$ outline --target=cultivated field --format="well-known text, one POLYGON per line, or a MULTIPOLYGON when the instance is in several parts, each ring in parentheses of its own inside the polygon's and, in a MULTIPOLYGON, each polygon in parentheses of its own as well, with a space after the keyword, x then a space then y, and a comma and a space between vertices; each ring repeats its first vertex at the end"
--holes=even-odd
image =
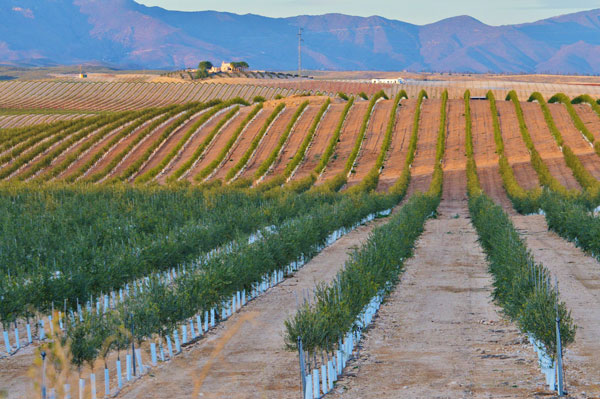
POLYGON ((4 332, 0 347, 0 389, 10 398, 36 397, 43 382, 58 396, 148 398, 196 397, 339 398, 422 397, 527 397, 552 394, 558 357, 564 362, 564 382, 571 398, 599 396, 600 311, 596 311, 600 263, 600 225, 593 211, 600 203, 600 110, 594 90, 571 91, 581 85, 493 80, 488 85, 458 78, 441 85, 426 81, 407 86, 326 80, 272 80, 271 84, 35 81, 0 82, 0 176, 0 319, 4 332), (556 314, 560 317, 561 340, 556 335, 556 314), (557 357, 557 340, 564 348, 557 357), (48 356, 44 367, 39 351, 48 356))

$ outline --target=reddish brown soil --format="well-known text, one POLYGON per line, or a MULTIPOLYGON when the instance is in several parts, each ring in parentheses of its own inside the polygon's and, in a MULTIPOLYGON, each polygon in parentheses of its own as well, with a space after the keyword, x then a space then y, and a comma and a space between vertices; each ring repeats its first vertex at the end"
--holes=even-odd
POLYGON ((592 109, 590 105, 586 104, 578 104, 574 106, 578 115, 583 122, 594 137, 596 141, 600 140, 600 116, 592 109))
MULTIPOLYGON (((446 195, 439 208, 440 215, 426 223, 424 232, 417 243, 414 256, 406 262, 401 281, 380 309, 371 328, 367 332, 356 360, 350 362, 343 377, 337 384, 332 397, 348 399, 391 398, 530 398, 541 385, 542 379, 533 350, 514 325, 501 317, 501 310, 492 303, 492 279, 489 273, 485 255, 477 242, 477 234, 471 224, 466 204, 464 178, 459 188, 449 187, 451 193, 463 192, 462 199, 452 199, 446 195)), ((451 178, 451 185, 459 181, 451 178)))
POLYGON ((524 118, 535 147, 547 166, 552 176, 556 178, 560 183, 568 189, 580 189, 580 186, 574 177, 570 168, 567 166, 562 154, 549 129, 543 115, 540 104, 536 103, 521 102, 524 118))
POLYGON ((193 182, 194 175, 195 176, 217 158, 219 154, 233 135, 242 122, 251 112, 253 108, 251 107, 242 107, 238 113, 230 120, 226 126, 222 128, 218 135, 214 138, 211 144, 205 149, 204 153, 196 165, 190 169, 188 174, 186 175, 188 180, 193 182))
POLYGON ((414 114, 416 110, 416 100, 403 100, 400 104, 393 135, 391 143, 383 169, 380 175, 377 191, 383 192, 388 190, 394 183, 402 173, 408 150, 408 146, 410 142, 414 120, 414 114))
POLYGON ((160 127, 151 132, 131 151, 127 155, 120 164, 115 167, 107 176, 109 178, 118 176, 128 168, 133 163, 141 157, 160 137, 181 115, 178 115, 160 127))
POLYGON ((283 135, 287 126, 290 122, 294 114, 297 110, 299 106, 287 106, 279 115, 275 121, 271 125, 263 137, 255 152, 246 165, 244 171, 240 174, 240 178, 253 178, 258 169, 264 161, 268 158, 272 151, 276 148, 281 136, 283 135))
MULTIPOLYGON (((106 153, 104 157, 88 170, 88 177, 103 170, 113 159, 130 145, 140 134, 143 131, 151 124, 150 120, 136 129, 130 134, 119 142, 119 143, 106 153)), ((85 162, 82 158, 81 162, 74 164, 66 171, 65 177, 70 175, 91 158, 95 154, 91 153, 85 158, 85 162)), ((99 146, 96 148, 100 149, 102 147, 99 146)))
POLYGON ((508 101, 496 101, 499 117, 500 125, 504 146, 504 152, 506 157, 514 172, 515 177, 519 185, 526 190, 533 189, 539 187, 539 183, 537 175, 530 162, 530 155, 521 135, 519 128, 519 124, 513 103, 508 101))
POLYGON ((540 215, 531 216, 513 216, 512 221, 523 236, 529 249, 537 262, 541 262, 558 280, 560 297, 570 311, 573 319, 578 328, 576 332, 575 342, 564 350, 564 357, 566 389, 569 393, 569 398, 596 398, 600 396, 600 358, 598 354, 600 350, 600 263, 554 233, 549 231, 544 217, 540 215))
POLYGON ((570 147, 580 160, 587 171, 589 171, 596 179, 600 179, 600 158, 595 152, 592 145, 587 141, 583 135, 575 126, 564 104, 557 103, 548 105, 555 123, 563 138, 565 144, 570 147))
POLYGON ((347 187, 350 187, 361 182, 374 166, 380 153, 383 142, 385 138, 387 127, 394 103, 394 100, 383 100, 378 102, 375 106, 369 122, 361 148, 356 160, 354 167, 355 172, 351 174, 348 180, 347 187))
POLYGON ((296 154, 309 131, 323 103, 311 103, 305 110, 298 120, 281 152, 275 162, 272 169, 269 174, 271 176, 277 176, 282 174, 285 170, 288 164, 296 154))
POLYGON ((440 120, 441 100, 433 99, 423 101, 418 133, 417 147, 414 160, 411 169, 411 181, 408 190, 409 195, 419 191, 426 192, 429 188, 430 183, 434 167, 436 152, 436 146, 440 120))
POLYGON ((194 153, 198 147, 202 144, 204 140, 212 131, 216 126, 225 116, 229 112, 229 108, 219 114, 212 117, 209 121, 205 123, 194 133, 192 135, 188 141, 180 151, 180 153, 175 157, 173 162, 164 173, 156 179, 163 184, 170 175, 181 167, 194 153))
POLYGON ((471 112, 472 130, 474 157, 477 166, 477 170, 480 184, 485 193, 504 208, 508 212, 513 212, 512 204, 507 196, 502 184, 502 179, 499 171, 498 156, 494 139, 493 122, 488 101, 478 101, 470 101, 471 112))
POLYGON ((351 108, 343 127, 336 148, 325 169, 319 178, 317 184, 322 183, 334 177, 343 172, 348 158, 352 151, 356 142, 365 114, 367 111, 369 103, 365 101, 359 101, 351 108))
POLYGON ((465 108, 463 100, 448 100, 446 139, 446 146, 442 165, 444 173, 443 190, 442 199, 450 201, 459 202, 466 201, 466 162, 467 160, 465 152, 466 130, 466 122, 464 114, 465 108))
POLYGON ((189 130, 195 122, 202 118, 206 110, 204 110, 195 114, 187 121, 174 130, 160 146, 157 150, 140 169, 138 173, 135 176, 141 175, 155 167, 167 156, 189 130))
POLYGON ((316 131, 312 141, 307 150, 303 161, 292 178, 292 180, 301 179, 310 175, 318 165, 323 154, 326 149, 332 134, 333 134, 338 124, 346 104, 344 103, 340 103, 336 104, 331 104, 328 110, 322 119, 316 131))
POLYGON ((216 172, 212 178, 215 179, 223 179, 226 177, 227 173, 243 156, 248 149, 252 141, 262 128, 270 115, 273 111, 274 108, 269 106, 265 106, 252 122, 249 123, 241 134, 229 153, 224 162, 216 172))

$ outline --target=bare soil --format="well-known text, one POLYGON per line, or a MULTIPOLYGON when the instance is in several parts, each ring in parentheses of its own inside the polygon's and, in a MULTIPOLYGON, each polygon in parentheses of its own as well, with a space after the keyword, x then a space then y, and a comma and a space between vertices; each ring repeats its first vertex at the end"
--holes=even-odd
POLYGON ((556 178, 560 183, 568 189, 581 189, 570 168, 567 166, 562 154, 552 135, 544 118, 540 104, 536 103, 521 102, 524 118, 535 147, 546 164, 552 176, 556 178))
POLYGON ((141 175, 159 165, 162 160, 167 156, 178 143, 185 134, 189 131, 193 124, 197 122, 208 110, 204 110, 195 114, 171 133, 152 156, 148 160, 145 165, 141 168, 137 174, 137 176, 141 175))
POLYGON ((488 101, 470 101, 474 157, 477 166, 477 170, 480 184, 485 193, 504 208, 508 212, 514 212, 512 204, 507 196, 502 184, 502 180, 499 169, 499 159, 496 149, 494 135, 492 115, 488 101))
POLYGON ((566 390, 569 392, 569 397, 578 398, 600 397, 600 358, 598 354, 600 350, 600 263, 580 250, 571 243, 563 239, 553 232, 549 231, 544 217, 540 215, 531 216, 512 216, 513 222, 525 240, 528 247, 537 262, 541 262, 552 274, 558 278, 561 300, 565 302, 578 328, 576 332, 575 343, 565 349, 564 356, 566 390))
POLYGON ((534 189, 540 186, 537 175, 530 162, 530 155, 520 132, 518 120, 513 103, 509 101, 496 101, 497 106, 501 131, 504 145, 504 152, 506 157, 514 172, 515 177, 519 185, 526 190, 534 189))
POLYGON ((581 161, 586 170, 590 172, 596 179, 600 179, 600 158, 596 154, 593 147, 576 127, 564 104, 557 103, 553 104, 548 104, 556 126, 561 133, 565 144, 569 146, 581 161))
POLYGON ((375 106, 369 122, 361 148, 354 167, 355 172, 351 174, 348 180, 347 186, 350 187, 361 182, 364 178, 374 166, 380 153, 383 142, 385 138, 387 127, 394 103, 394 100, 383 100, 378 102, 375 106))
POLYGON ((441 100, 433 99, 423 100, 418 133, 417 147, 414 160, 411 169, 411 181, 408 192, 409 195, 418 191, 425 192, 428 190, 434 168, 436 153, 436 146, 440 120, 441 100))
MULTIPOLYGON (((343 172, 348 158, 352 151, 356 142, 363 120, 368 108, 369 103, 365 101, 357 101, 352 107, 349 112, 340 135, 339 141, 332 156, 329 161, 325 169, 316 184, 322 183, 334 177, 343 172)), ((333 131, 329 135, 330 138, 333 131)))
MULTIPOLYGON (((535 354, 525 338, 515 327, 500 316, 502 311, 491 302, 492 282, 484 254, 477 242, 477 235, 469 220, 463 182, 461 186, 463 198, 444 195, 438 218, 429 220, 415 250, 414 257, 407 261, 401 281, 381 308, 372 326, 361 345, 358 359, 350 362, 332 397, 348 399, 355 398, 519 398, 530 397, 538 391, 543 391, 543 379, 538 369, 535 354)), ((460 191, 450 188, 452 194, 460 191)))
POLYGON ((272 151, 276 148, 281 136, 283 135, 288 124, 289 124, 298 108, 298 106, 287 106, 278 116, 276 120, 271 125, 263 137, 253 156, 250 158, 243 172, 241 173, 240 178, 253 178, 254 175, 263 162, 268 158, 272 151))
POLYGON ((200 159, 194 167, 192 167, 187 175, 188 180, 192 182, 194 177, 214 160, 215 160, 227 143, 233 136, 233 135, 242 122, 252 111, 252 107, 242 107, 238 113, 230 120, 226 126, 222 128, 211 144, 206 148, 200 159))
POLYGON ((342 267, 351 249, 360 245, 366 240, 373 227, 384 223, 386 219, 380 219, 359 228, 343 237, 315 257, 293 276, 250 303, 216 328, 203 339, 184 349, 184 353, 171 362, 156 369, 131 386, 125 388, 118 398, 182 398, 191 397, 214 398, 298 398, 301 394, 301 388, 297 352, 287 352, 284 347, 284 321, 296 312, 297 297, 302 298, 303 290, 312 290, 317 282, 330 282, 342 267))
POLYGON ((287 142, 284 146, 281 152, 277 158, 269 175, 276 176, 283 174, 289 162, 293 159, 309 131, 319 111, 323 104, 323 102, 315 102, 310 103, 308 107, 304 111, 296 123, 289 136, 287 142))
POLYGON ((403 100, 400 104, 397 116, 391 143, 386 159, 384 163, 384 167, 380 174, 377 191, 383 192, 389 189, 399 177, 402 173, 407 154, 413 127, 414 119, 414 114, 416 110, 416 100, 403 100))
POLYGON ((342 103, 334 104, 332 103, 326 113, 323 117, 316 131, 312 141, 307 150, 304 159, 291 179, 296 180, 304 178, 310 175, 318 165, 323 154, 327 147, 328 143, 338 124, 346 104, 342 103))
MULTIPOLYGON (((229 154, 211 179, 224 179, 230 169, 232 169, 243 156, 248 149, 251 143, 258 134, 273 111, 274 107, 265 106, 245 128, 232 148, 229 154)), ((214 146, 213 150, 220 152, 220 148, 214 146)))
POLYGON ((592 109, 590 105, 586 104, 577 104, 573 105, 578 115, 588 129, 592 134, 596 140, 600 140, 600 116, 592 109))
POLYGON ((223 112, 213 117, 207 122, 202 125, 190 138, 167 171, 163 175, 159 176, 157 180, 162 183, 174 172, 180 168, 187 160, 191 158, 194 153, 216 126, 225 116, 229 112, 229 108, 223 112))

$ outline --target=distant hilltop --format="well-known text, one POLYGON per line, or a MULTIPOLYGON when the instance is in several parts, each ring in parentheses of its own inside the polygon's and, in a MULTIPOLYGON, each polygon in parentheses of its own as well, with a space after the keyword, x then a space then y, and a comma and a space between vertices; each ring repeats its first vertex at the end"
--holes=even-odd
POLYGON ((247 61, 254 68, 268 70, 294 70, 297 66, 297 35, 299 26, 303 28, 303 68, 314 70, 360 70, 462 72, 589 74, 600 74, 600 9, 571 14, 521 25, 490 26, 468 16, 460 16, 421 26, 376 16, 366 18, 337 14, 275 18, 208 11, 198 12, 181 12, 143 6, 132 0, 56 0, 50 1, 28 0, 5 0, 0 7, 0 64, 42 66, 65 64, 96 63, 114 67, 176 69, 195 67, 203 60, 247 61))

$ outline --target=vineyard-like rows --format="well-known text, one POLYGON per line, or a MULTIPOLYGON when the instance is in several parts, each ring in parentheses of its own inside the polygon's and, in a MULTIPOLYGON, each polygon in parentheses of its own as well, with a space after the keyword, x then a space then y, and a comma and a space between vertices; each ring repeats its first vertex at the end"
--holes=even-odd
MULTIPOLYGON (((592 382, 598 361, 588 354, 600 349, 594 327, 600 320, 598 312, 583 312, 574 283, 587 295, 589 281, 539 262, 540 248, 514 226, 523 218, 545 217, 547 240, 560 238, 547 234, 550 229, 600 260, 596 208, 600 203, 600 107, 591 97, 545 96, 537 92, 524 97, 513 91, 500 98, 489 90, 484 100, 466 91, 459 99, 446 92, 369 91, 369 96, 298 96, 254 102, 255 92, 237 95, 238 86, 204 85, 199 96, 177 98, 175 85, 157 85, 152 97, 115 106, 115 85, 105 85, 106 98, 89 86, 91 109, 124 109, 46 124, 0 130, 0 321, 3 327, 0 385, 12 397, 21 397, 28 388, 24 370, 37 360, 31 372, 39 388, 42 378, 58 397, 81 396, 164 397, 194 393, 316 398, 333 390, 335 383, 347 384, 347 397, 400 396, 401 392, 430 397, 440 386, 463 395, 464 389, 451 384, 446 370, 473 366, 473 372, 516 369, 514 374, 533 375, 538 363, 518 359, 538 357, 552 391, 561 346, 579 374, 568 383, 595 394, 600 390, 592 382), (427 303, 428 287, 461 308, 464 325, 447 319, 441 308, 413 309, 415 330, 403 334, 395 312, 411 303, 427 303), (383 329, 409 344, 441 343, 453 355, 431 366, 427 348, 412 351, 364 334, 366 328, 383 329), (514 358, 505 355, 505 329, 474 317, 480 307, 487 316, 503 313, 505 326, 528 336, 532 344, 522 345, 514 358), (445 267, 434 267, 438 280, 402 279, 403 272, 431 259, 422 252, 437 250, 445 267), (383 385, 375 375, 392 376, 401 366, 394 357, 410 354, 413 381, 383 385), (457 281, 454 267, 469 267, 475 257, 490 286, 471 270, 457 281), (338 381, 349 362, 356 362, 356 381, 338 381), (197 369, 204 363, 196 380, 181 380, 189 374, 177 368, 197 369), (366 357, 356 358, 357 342, 364 339, 366 357), (371 362, 383 344, 387 361, 371 362), (390 304, 377 320, 373 317, 387 299, 390 304), (49 361, 43 367, 38 352, 43 348, 49 361), (434 249, 423 246, 431 239, 443 247, 434 249), (320 266, 320 257, 331 259, 334 266, 320 266), (175 379, 178 384, 165 392, 164 386, 175 379), (434 383, 418 380, 424 372, 434 383), (488 359, 503 359, 496 367, 488 359), (362 240, 350 241, 363 230, 362 240), (439 287, 446 273, 448 286, 439 287), (470 251, 450 250, 465 245, 470 251)), ((517 383, 472 378, 471 385, 487 395, 510 393, 517 383)), ((66 83, 47 82, 38 88, 49 92, 78 90, 66 83)), ((536 391, 543 384, 520 380, 519 394, 536 391)), ((14 87, 25 99, 31 88, 14 87)), ((137 93, 134 82, 125 91, 137 93)), ((573 247, 574 256, 588 258, 573 247)))
MULTIPOLYGON (((409 99, 404 91, 389 99, 380 91, 367 100, 352 96, 348 101, 323 97, 294 97, 250 105, 240 98, 105 114, 26 128, 4 130, 0 158, 0 177, 4 180, 86 182, 126 181, 140 183, 158 182, 164 184, 187 182, 194 184, 213 181, 280 184, 290 182, 320 186, 325 182, 349 188, 375 176, 379 192, 386 190, 402 175, 411 134, 419 137, 416 152, 421 155, 411 166, 415 190, 426 191, 433 171, 438 126, 447 122, 440 120, 440 107, 449 107, 448 118, 459 121, 464 113, 459 99, 409 99)), ((600 166, 596 141, 600 124, 599 106, 592 101, 574 105, 556 95, 547 104, 541 95, 533 95, 530 102, 520 101, 513 91, 511 101, 474 100, 471 111, 472 123, 475 132, 474 157, 482 169, 482 185, 492 191, 499 185, 500 174, 506 175, 510 165, 514 181, 508 191, 510 198, 528 196, 525 192, 517 193, 520 187, 529 191, 538 187, 536 173, 540 174, 542 184, 565 194, 570 190, 575 193, 583 188, 599 191, 600 166)), ((461 162, 447 167, 453 169, 465 169, 461 162)))
MULTIPOLYGON (((306 80, 294 81, 258 80, 256 84, 235 84, 204 82, 104 82, 92 81, 88 82, 74 81, 20 81, 0 82, 0 109, 78 110, 91 111, 109 110, 113 111, 137 109, 195 102, 205 102, 215 99, 227 100, 239 97, 251 102, 257 96, 270 100, 280 96, 284 97, 301 94, 319 94, 334 96, 339 92, 355 95, 362 93, 371 96, 382 89, 391 99, 404 90, 412 98, 416 98, 421 90, 426 90, 430 98, 441 98, 442 93, 447 92, 450 99, 460 99, 468 87, 473 95, 483 97, 491 89, 497 97, 504 98, 513 87, 521 98, 525 98, 535 91, 540 91, 547 100, 557 92, 565 92, 571 96, 576 96, 586 89, 586 87, 565 85, 547 85, 513 82, 506 84, 502 82, 456 82, 417 81, 402 85, 363 83, 348 81, 306 80)), ((600 91, 593 96, 600 96, 600 91)))

